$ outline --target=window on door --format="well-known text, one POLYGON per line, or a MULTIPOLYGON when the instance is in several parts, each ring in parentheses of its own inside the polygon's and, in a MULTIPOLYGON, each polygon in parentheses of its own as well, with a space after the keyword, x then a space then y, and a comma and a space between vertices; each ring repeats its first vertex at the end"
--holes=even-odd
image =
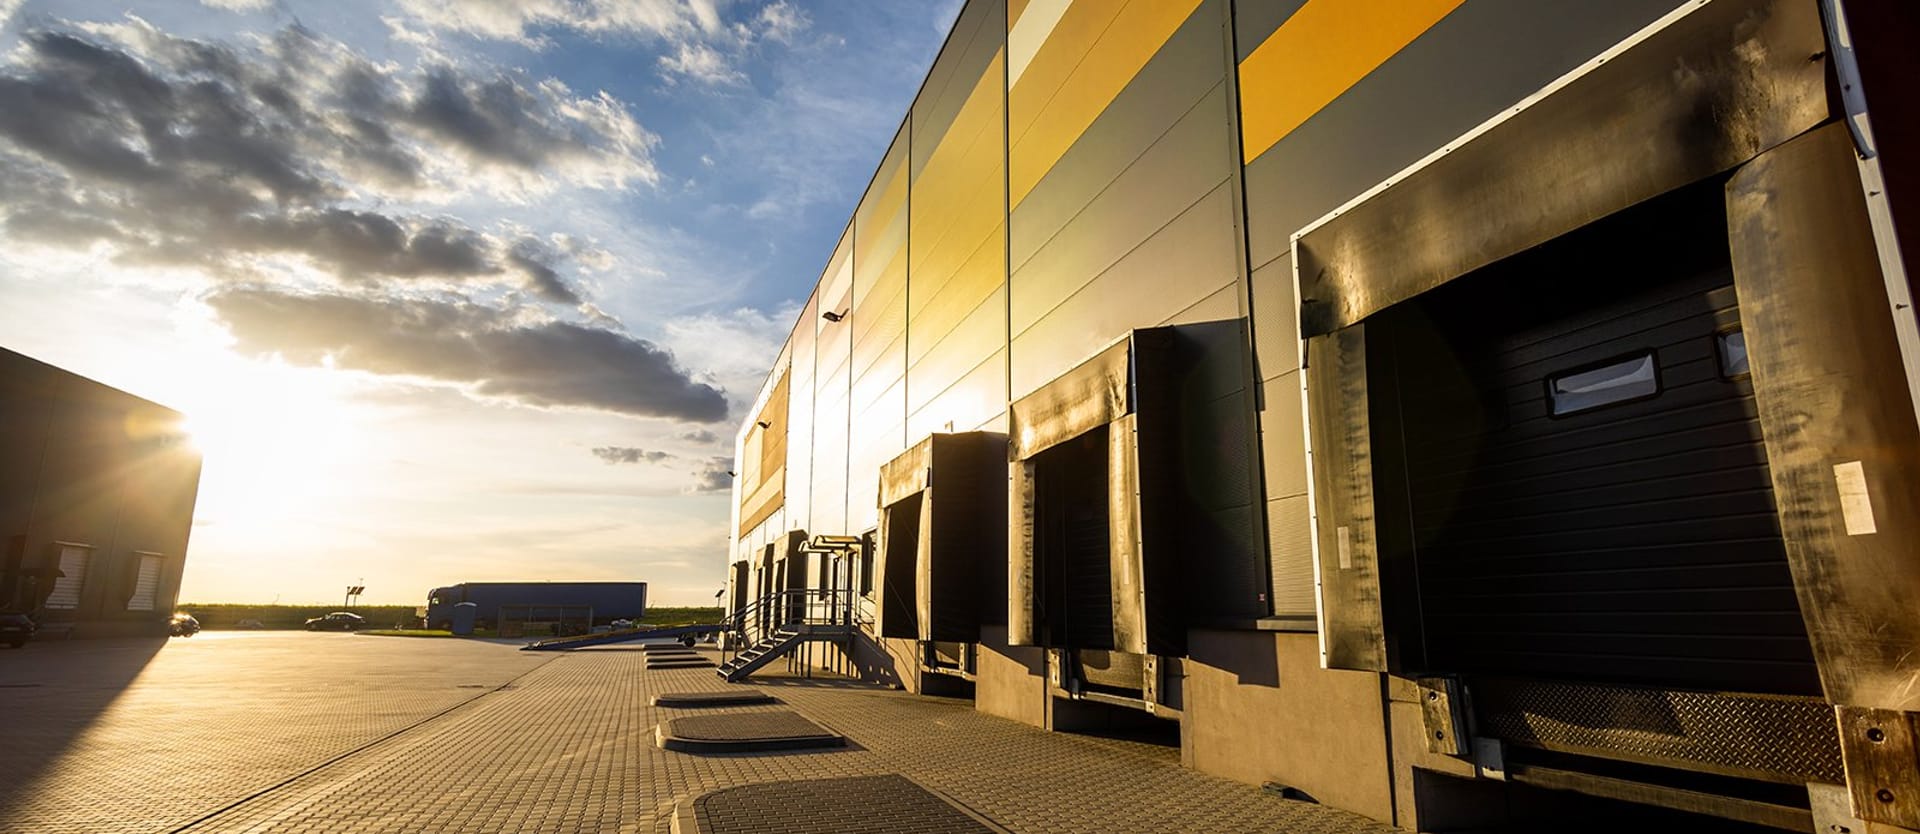
POLYGON ((1556 375, 1548 379, 1549 398, 1552 416, 1564 416, 1622 403, 1656 396, 1660 391, 1654 353, 1649 351, 1596 366, 1590 366, 1556 375))

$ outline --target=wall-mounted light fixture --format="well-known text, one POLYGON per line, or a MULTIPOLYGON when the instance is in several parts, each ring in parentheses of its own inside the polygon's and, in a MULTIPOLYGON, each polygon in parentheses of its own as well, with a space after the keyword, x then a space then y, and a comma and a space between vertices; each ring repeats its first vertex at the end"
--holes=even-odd
POLYGON ((763 421, 756 421, 757 426, 762 429, 767 429, 771 427, 770 422, 762 420, 763 421))
POLYGON ((737 477, 736 473, 732 470, 727 470, 726 473, 729 477, 737 477))
POLYGON ((830 322, 838 322, 844 319, 845 315, 844 313, 833 311, 822 312, 822 318, 830 322))

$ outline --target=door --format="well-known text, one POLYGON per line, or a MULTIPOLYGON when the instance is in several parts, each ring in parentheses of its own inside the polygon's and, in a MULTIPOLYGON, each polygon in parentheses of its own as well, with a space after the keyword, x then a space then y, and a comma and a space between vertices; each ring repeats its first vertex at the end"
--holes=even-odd
POLYGON ((1654 201, 1476 273, 1387 312, 1368 328, 1369 376, 1398 394, 1375 400, 1374 432, 1395 431, 1400 456, 1376 458, 1376 481, 1399 489, 1398 502, 1381 497, 1382 518, 1398 512, 1413 558, 1424 667, 1446 673, 1816 696, 1820 689, 1787 562, 1739 324, 1718 182, 1654 201))

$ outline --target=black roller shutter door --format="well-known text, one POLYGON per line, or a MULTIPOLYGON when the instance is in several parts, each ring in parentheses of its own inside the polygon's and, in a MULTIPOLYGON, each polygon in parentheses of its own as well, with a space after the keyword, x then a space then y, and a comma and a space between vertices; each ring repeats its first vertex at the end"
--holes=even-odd
POLYGON ((1753 692, 1817 695, 1820 690, 1783 548, 1750 381, 1738 366, 1738 318, 1717 188, 1703 188, 1655 202, 1486 269, 1384 314, 1369 350, 1389 349, 1396 386, 1398 414, 1375 420, 1375 431, 1399 430, 1406 453, 1403 484, 1414 549, 1426 666, 1435 670, 1753 692))

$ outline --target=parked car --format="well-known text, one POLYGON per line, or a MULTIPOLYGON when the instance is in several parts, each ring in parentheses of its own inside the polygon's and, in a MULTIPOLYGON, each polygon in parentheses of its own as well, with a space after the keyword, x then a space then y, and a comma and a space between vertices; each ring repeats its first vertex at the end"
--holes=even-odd
POLYGON ((612 630, 630 630, 636 628, 635 620, 622 618, 611 621, 609 625, 612 630))
POLYGON ((245 630, 260 630, 265 628, 263 621, 256 618, 247 618, 236 621, 235 628, 245 630))
POLYGON ((305 621, 305 626, 308 630, 323 631, 321 630, 352 631, 366 627, 366 620, 359 615, 348 612, 332 612, 322 617, 312 618, 305 621))
POLYGON ((37 629, 35 622, 27 614, 14 612, 0 612, 0 639, 13 648, 22 648, 30 640, 37 629))
POLYGON ((169 636, 184 637, 190 637, 197 633, 201 630, 201 625, 197 619, 189 613, 174 613, 169 622, 169 636))

